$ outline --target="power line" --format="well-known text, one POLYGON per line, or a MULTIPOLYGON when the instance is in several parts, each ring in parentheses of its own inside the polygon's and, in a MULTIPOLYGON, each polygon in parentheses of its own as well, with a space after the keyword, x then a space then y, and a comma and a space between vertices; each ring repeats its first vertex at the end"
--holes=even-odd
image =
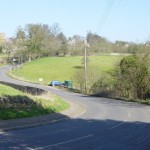
POLYGON ((117 0, 117 3, 116 0, 108 0, 107 3, 106 7, 103 14, 102 15, 99 22, 101 23, 99 24, 97 30, 96 31, 102 34, 102 33, 107 26, 109 22, 110 24, 110 22, 116 13, 121 3, 121 0, 117 0), (116 6, 115 4, 116 2, 116 6))
POLYGON ((105 22, 105 26, 104 26, 102 31, 104 31, 104 30, 107 26, 112 20, 116 13, 120 5, 122 0, 118 0, 118 4, 117 2, 116 7, 114 7, 114 9, 112 13, 113 14, 109 16, 109 19, 108 17, 106 24, 105 22))
POLYGON ((101 17, 100 18, 99 24, 97 28, 97 29, 100 33, 103 29, 105 25, 105 24, 107 21, 112 9, 114 6, 114 4, 116 0, 108 0, 106 6, 106 8, 105 8, 103 13, 101 17))

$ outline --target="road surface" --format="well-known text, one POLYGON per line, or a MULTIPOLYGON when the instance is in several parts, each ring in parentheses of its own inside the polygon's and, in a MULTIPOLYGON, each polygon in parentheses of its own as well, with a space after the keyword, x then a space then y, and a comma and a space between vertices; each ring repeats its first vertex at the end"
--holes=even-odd
POLYGON ((48 125, 31 128, 22 129, 18 130, 13 130, 5 132, 0 132, 0 150, 5 150, 10 149, 21 150, 25 149, 26 150, 150 150, 150 107, 134 103, 129 103, 121 101, 114 100, 106 98, 95 97, 91 97, 84 95, 60 90, 52 87, 44 86, 39 85, 15 80, 10 78, 5 75, 8 68, 11 68, 9 67, 2 67, 0 70, 0 80, 17 83, 17 84, 26 85, 34 87, 38 87, 45 90, 49 91, 54 94, 58 95, 64 99, 81 104, 87 110, 79 116, 63 121, 48 125))

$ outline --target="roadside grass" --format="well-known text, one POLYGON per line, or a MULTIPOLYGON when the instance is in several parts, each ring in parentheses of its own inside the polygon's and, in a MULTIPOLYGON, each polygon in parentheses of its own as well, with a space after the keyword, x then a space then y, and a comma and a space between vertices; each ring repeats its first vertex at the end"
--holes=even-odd
MULTIPOLYGON (((129 99, 124 97, 112 96, 108 96, 106 97, 114 100, 116 100, 128 102, 132 102, 130 103, 134 102, 132 103, 137 103, 145 105, 150 105, 150 99, 142 100, 144 99, 129 99)), ((94 94, 96 95, 91 95, 93 96, 100 97, 98 94, 94 94)))
POLYGON ((63 101, 63 100, 56 96, 49 94, 51 93, 46 93, 43 95, 37 96, 33 96, 22 92, 12 88, 8 86, 2 85, 0 83, 0 119, 6 120, 10 119, 14 119, 23 118, 41 115, 44 114, 49 114, 62 111, 68 108, 69 106, 69 104, 63 101))
MULTIPOLYGON (((27 63, 23 65, 20 69, 15 69, 9 74, 15 78, 20 78, 18 79, 29 81, 38 83, 40 78, 41 78, 44 80, 40 82, 47 85, 50 81, 55 80, 59 80, 63 82, 65 80, 73 80, 74 75, 77 70, 83 69, 83 65, 82 62, 83 57, 54 57, 50 58, 44 58, 37 60, 30 62, 32 63, 27 63)), ((116 64, 121 60, 122 56, 90 56, 88 57, 89 61, 89 67, 92 66, 94 66, 100 74, 110 74, 114 69, 116 64)))

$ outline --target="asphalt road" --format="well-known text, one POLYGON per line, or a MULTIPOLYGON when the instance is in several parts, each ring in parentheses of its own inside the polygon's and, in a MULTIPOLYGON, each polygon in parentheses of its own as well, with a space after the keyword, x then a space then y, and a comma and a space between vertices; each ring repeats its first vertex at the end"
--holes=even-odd
POLYGON ((22 150, 24 149, 29 150, 89 150, 150 150, 150 107, 134 103, 129 103, 110 99, 106 98, 90 97, 85 95, 67 92, 51 87, 17 81, 8 77, 6 77, 5 73, 8 67, 4 67, 0 69, 0 80, 12 82, 19 84, 42 88, 42 89, 47 90, 54 94, 56 94, 65 99, 70 101, 79 103, 85 107, 86 111, 82 114, 80 116, 53 124, 33 128, 29 128, 17 130, 13 130, 5 132, 0 132, 0 150, 5 150, 9 149, 22 150))

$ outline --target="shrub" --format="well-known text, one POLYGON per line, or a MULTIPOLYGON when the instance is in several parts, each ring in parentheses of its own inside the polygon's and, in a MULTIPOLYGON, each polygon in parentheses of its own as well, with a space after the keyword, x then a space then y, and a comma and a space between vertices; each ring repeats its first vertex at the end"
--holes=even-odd
POLYGON ((136 55, 131 55, 133 56, 128 56, 123 58, 120 63, 116 86, 117 87, 117 91, 116 89, 118 95, 121 96, 129 98, 140 99, 146 99, 148 94, 148 92, 150 85, 150 74, 148 68, 147 60, 145 59, 148 57, 145 57, 141 58, 136 55))
POLYGON ((91 93, 93 93, 100 96, 110 96, 112 93, 113 88, 112 87, 113 83, 112 85, 112 80, 106 76, 105 77, 104 76, 100 77, 96 82, 95 81, 91 88, 91 93))

